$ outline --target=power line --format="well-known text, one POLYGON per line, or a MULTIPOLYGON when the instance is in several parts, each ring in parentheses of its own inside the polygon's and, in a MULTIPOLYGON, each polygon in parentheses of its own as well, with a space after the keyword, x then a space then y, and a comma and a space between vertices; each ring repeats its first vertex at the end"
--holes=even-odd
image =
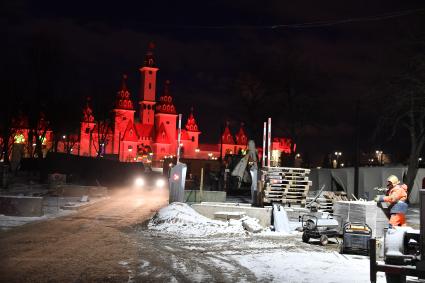
POLYGON ((413 9, 370 16, 349 18, 337 20, 327 20, 307 22, 302 23, 288 24, 262 25, 160 25, 155 25, 156 27, 190 29, 255 29, 281 29, 285 28, 292 29, 298 29, 315 28, 332 26, 353 23, 366 22, 381 21, 396 18, 404 17, 410 15, 419 13, 425 11, 425 8, 418 9, 413 9))

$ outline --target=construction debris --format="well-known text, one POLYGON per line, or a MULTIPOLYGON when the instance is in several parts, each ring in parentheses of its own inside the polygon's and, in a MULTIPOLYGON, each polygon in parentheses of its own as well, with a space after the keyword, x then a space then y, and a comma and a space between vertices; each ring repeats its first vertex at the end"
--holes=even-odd
POLYGON ((340 201, 349 201, 349 200, 346 193, 342 191, 335 192, 329 191, 323 191, 320 195, 319 197, 315 198, 314 202, 312 202, 314 198, 312 197, 307 197, 308 208, 314 207, 318 210, 332 213, 333 211, 333 206, 335 202, 340 201))

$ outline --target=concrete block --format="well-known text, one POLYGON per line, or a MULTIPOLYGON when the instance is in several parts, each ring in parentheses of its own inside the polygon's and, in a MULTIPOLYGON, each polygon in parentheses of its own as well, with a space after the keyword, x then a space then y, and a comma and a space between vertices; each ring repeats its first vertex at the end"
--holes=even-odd
POLYGON ((305 208, 300 208, 294 207, 288 208, 290 207, 284 207, 285 210, 287 214, 289 221, 295 222, 300 221, 301 221, 301 217, 306 214, 312 214, 309 209, 305 208))
POLYGON ((222 191, 203 191, 202 193, 202 198, 199 190, 185 190, 185 196, 184 198, 185 202, 204 202, 202 201, 211 202, 217 202, 222 203, 220 202, 225 202, 226 198, 226 192, 222 191))
POLYGON ((89 196, 87 195, 83 195, 80 200, 80 202, 88 202, 89 200, 89 196))
POLYGON ((221 203, 210 204, 204 203, 199 204, 192 204, 192 208, 202 215, 209 218, 214 219, 214 214, 217 212, 236 212, 243 213, 247 216, 259 219, 259 224, 263 227, 269 227, 271 224, 271 220, 272 208, 270 207, 261 208, 257 207, 253 207, 244 205, 229 205, 225 203, 219 204, 221 203))
POLYGON ((248 219, 242 220, 242 224, 244 228, 244 229, 252 233, 258 233, 262 231, 263 229, 263 227, 256 221, 255 220, 257 219, 250 218, 248 219))
POLYGON ((0 213, 9 216, 17 216, 34 217, 38 217, 43 215, 43 197, 17 196, 0 196, 0 213))
POLYGON ((66 184, 66 175, 64 174, 55 173, 53 174, 48 174, 48 186, 49 188, 53 188, 59 185, 63 185, 66 184))
POLYGON ((60 185, 53 189, 53 190, 57 195, 65 197, 81 197, 85 195, 87 195, 91 197, 100 197, 107 196, 107 188, 105 187, 88 186, 70 185, 60 185))
POLYGON ((245 215, 245 213, 243 212, 232 212, 220 211, 214 213, 214 217, 215 219, 219 219, 229 221, 227 220, 233 219, 238 220, 244 217, 245 215))

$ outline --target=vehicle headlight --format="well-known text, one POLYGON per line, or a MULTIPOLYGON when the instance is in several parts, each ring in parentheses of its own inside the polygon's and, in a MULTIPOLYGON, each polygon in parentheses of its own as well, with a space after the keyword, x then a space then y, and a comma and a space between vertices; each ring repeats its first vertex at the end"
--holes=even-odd
POLYGON ((140 187, 144 186, 145 182, 143 178, 139 177, 135 179, 134 184, 135 186, 140 187))
POLYGON ((156 182, 156 187, 164 187, 165 185, 165 181, 162 179, 158 179, 156 182))

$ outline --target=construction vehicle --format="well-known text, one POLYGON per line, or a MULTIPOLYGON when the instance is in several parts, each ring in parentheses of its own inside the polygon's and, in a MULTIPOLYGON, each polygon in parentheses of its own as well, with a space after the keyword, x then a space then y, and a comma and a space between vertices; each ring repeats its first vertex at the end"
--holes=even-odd
POLYGON ((419 279, 425 279, 425 190, 421 189, 420 192, 420 230, 416 230, 402 227, 398 227, 395 229, 387 229, 384 238, 384 244, 383 248, 384 252, 384 263, 376 262, 376 239, 372 238, 369 243, 370 249, 370 281, 374 283, 377 279, 376 272, 385 272, 386 276, 387 282, 406 282, 406 276, 413 276, 419 279))

